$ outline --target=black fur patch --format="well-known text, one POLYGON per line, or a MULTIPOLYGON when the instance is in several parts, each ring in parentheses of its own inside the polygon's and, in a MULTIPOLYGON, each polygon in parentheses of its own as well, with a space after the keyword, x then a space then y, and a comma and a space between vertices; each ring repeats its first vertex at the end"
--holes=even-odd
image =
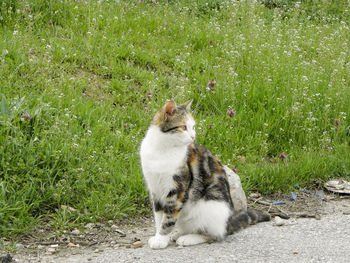
POLYGON ((162 227, 163 229, 168 228, 175 225, 175 222, 173 221, 169 221, 165 223, 162 227))
POLYGON ((175 209, 175 205, 166 205, 163 207, 163 211, 168 214, 174 214, 176 210, 175 209))
POLYGON ((168 194, 167 197, 168 198, 169 198, 177 194, 178 192, 178 190, 176 189, 171 190, 168 194))
POLYGON ((163 205, 157 200, 155 200, 154 203, 154 208, 156 212, 164 210, 163 205))

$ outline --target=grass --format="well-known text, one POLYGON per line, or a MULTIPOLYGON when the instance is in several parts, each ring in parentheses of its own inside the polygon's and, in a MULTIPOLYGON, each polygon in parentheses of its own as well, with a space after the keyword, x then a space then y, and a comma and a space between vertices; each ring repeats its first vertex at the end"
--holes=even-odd
POLYGON ((265 193, 291 190, 296 183, 302 186, 336 177, 350 178, 350 102, 349 1, 222 1, 216 0, 146 1, 4 1, 0 5, 0 175, 0 237, 15 237, 47 222, 57 231, 87 222, 109 220, 151 212, 140 167, 138 152, 141 141, 153 115, 167 99, 174 99, 179 103, 193 98, 194 112, 198 125, 198 141, 219 156, 223 163, 238 169, 245 191, 256 190, 265 193), (208 81, 216 79, 214 88, 207 88, 208 81), (235 110, 235 116, 229 118, 227 110, 235 110))

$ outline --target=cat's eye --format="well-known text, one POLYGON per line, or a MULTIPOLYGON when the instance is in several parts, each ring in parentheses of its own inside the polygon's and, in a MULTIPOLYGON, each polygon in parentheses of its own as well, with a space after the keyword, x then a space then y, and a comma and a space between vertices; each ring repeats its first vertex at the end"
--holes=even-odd
POLYGON ((185 125, 184 124, 182 128, 184 128, 182 129, 186 131, 187 130, 187 126, 185 125))

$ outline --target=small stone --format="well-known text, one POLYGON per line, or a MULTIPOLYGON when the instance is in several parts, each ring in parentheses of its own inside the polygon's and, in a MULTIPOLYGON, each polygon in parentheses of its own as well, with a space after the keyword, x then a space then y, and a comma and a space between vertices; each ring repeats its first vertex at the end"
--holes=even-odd
POLYGON ((115 245, 116 243, 116 241, 111 241, 110 243, 111 245, 115 245))
POLYGON ((92 258, 89 258, 86 260, 91 261, 92 261, 92 258))
POLYGON ((70 242, 66 245, 69 247, 76 247, 76 245, 74 243, 70 242))
POLYGON ((350 210, 344 210, 343 213, 345 215, 350 215, 350 210))
POLYGON ((23 249, 24 247, 24 245, 20 243, 18 243, 14 246, 18 249, 23 249))
POLYGON ((74 235, 79 235, 80 233, 81 232, 77 229, 75 229, 70 233, 74 235))
POLYGON ((121 237, 125 237, 126 235, 127 234, 122 231, 123 230, 118 229, 118 226, 114 225, 113 226, 112 224, 111 229, 118 233, 121 237))
POLYGON ((63 210, 67 210, 73 212, 78 211, 74 208, 69 206, 63 205, 61 205, 61 209, 63 210))
POLYGON ((51 248, 51 247, 47 249, 47 253, 50 253, 51 254, 56 252, 56 249, 55 248, 51 248))
POLYGON ((89 229, 93 229, 95 225, 93 223, 89 223, 85 225, 85 228, 89 229))
POLYGON ((143 243, 141 241, 137 241, 133 243, 133 245, 134 249, 143 247, 143 243))
POLYGON ((293 251, 293 254, 298 254, 298 252, 297 251, 293 251))
POLYGON ((281 226, 285 225, 286 221, 281 218, 277 216, 275 218, 275 226, 281 226))
POLYGON ((101 252, 100 251, 99 249, 96 249, 92 252, 97 253, 101 252))
POLYGON ((54 248, 56 248, 60 245, 56 244, 53 244, 49 247, 54 248))
POLYGON ((42 249, 46 247, 42 245, 38 245, 37 249, 38 247, 38 249, 42 249))
POLYGON ((261 194, 259 193, 251 193, 249 196, 249 198, 256 199, 261 197, 261 194))

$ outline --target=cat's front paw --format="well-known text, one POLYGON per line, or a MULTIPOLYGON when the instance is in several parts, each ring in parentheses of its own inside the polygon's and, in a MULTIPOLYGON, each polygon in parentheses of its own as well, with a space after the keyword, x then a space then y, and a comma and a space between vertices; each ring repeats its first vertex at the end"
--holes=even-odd
POLYGON ((159 235, 159 234, 152 237, 148 240, 148 245, 149 243, 150 248, 155 249, 162 249, 167 247, 169 243, 170 239, 169 236, 165 235, 159 235))

